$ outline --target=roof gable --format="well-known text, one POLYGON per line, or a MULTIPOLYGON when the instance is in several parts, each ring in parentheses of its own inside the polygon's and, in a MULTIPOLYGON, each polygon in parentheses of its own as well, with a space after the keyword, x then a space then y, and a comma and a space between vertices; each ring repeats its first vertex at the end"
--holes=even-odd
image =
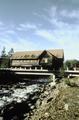
POLYGON ((48 51, 44 50, 39 57, 40 59, 44 57, 52 57, 53 55, 48 51))
POLYGON ((51 54, 58 58, 63 58, 64 60, 64 50, 62 49, 51 49, 53 50, 48 50, 51 54))

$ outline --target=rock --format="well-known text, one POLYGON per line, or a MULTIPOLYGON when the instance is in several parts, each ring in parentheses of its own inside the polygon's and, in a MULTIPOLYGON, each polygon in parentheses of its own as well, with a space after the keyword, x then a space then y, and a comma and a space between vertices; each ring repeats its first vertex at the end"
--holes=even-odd
POLYGON ((54 97, 50 97, 47 101, 47 103, 51 101, 53 98, 54 97))
POLYGON ((42 101, 42 106, 45 106, 47 102, 47 99, 46 99, 42 101))
POLYGON ((49 118, 49 113, 47 112, 40 118, 38 119, 41 120, 48 120, 49 118))
POLYGON ((33 100, 38 99, 38 95, 37 97, 36 95, 31 98, 33 100))
POLYGON ((50 93, 47 91, 45 91, 44 94, 46 96, 50 93))
POLYGON ((55 88, 56 84, 56 82, 53 82, 49 83, 49 86, 55 88))
POLYGON ((18 98, 17 101, 17 103, 21 103, 22 101, 22 100, 18 98))
POLYGON ((49 94, 49 93, 46 89, 46 92, 45 90, 43 94, 41 94, 41 99, 42 99, 46 98, 49 94))
POLYGON ((68 104, 65 104, 64 107, 67 112, 68 109, 68 104))
POLYGON ((33 112, 30 112, 30 115, 33 115, 33 112))
POLYGON ((31 102, 30 104, 29 102, 28 106, 32 106, 31 102))
POLYGON ((36 108, 38 108, 42 103, 42 102, 39 98, 36 103, 36 108))
POLYGON ((31 108, 30 109, 32 110, 36 107, 33 105, 29 107, 31 108))
POLYGON ((49 117, 49 113, 47 111, 44 115, 45 118, 49 117))

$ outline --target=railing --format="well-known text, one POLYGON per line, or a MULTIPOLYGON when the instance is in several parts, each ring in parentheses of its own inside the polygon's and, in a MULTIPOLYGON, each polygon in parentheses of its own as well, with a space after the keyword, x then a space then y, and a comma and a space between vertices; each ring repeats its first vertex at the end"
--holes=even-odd
POLYGON ((16 68, 0 68, 0 70, 5 71, 9 71, 13 72, 17 75, 34 75, 43 76, 47 76, 54 75, 53 72, 46 69, 43 69, 42 67, 39 69, 38 70, 36 66, 35 69, 30 69, 30 66, 29 69, 23 68, 19 67, 21 68, 14 67, 16 68))
POLYGON ((47 69, 43 69, 43 67, 39 67, 41 68, 39 69, 36 67, 32 69, 32 67, 29 67, 28 70, 25 66, 25 68, 19 67, 20 68, 14 67, 10 67, 12 68, 0 68, 0 70, 7 70, 18 71, 18 70, 21 71, 49 71, 47 69))
POLYGON ((74 77, 78 76, 79 78, 79 70, 73 69, 75 70, 67 70, 69 69, 65 70, 65 73, 68 78, 73 77, 74 77))

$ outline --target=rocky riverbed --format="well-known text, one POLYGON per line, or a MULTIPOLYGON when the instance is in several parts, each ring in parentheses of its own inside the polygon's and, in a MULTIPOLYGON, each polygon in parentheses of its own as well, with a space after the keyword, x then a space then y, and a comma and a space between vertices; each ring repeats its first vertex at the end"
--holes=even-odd
POLYGON ((0 120, 2 119, 3 120, 3 119, 6 120, 22 120, 26 118, 28 118, 28 120, 31 113, 31 111, 37 107, 39 103, 37 103, 38 100, 40 95, 44 90, 47 83, 47 81, 46 83, 47 79, 43 80, 45 79, 41 79, 40 78, 39 83, 36 84, 36 82, 31 83, 33 82, 30 83, 32 84, 27 84, 27 82, 19 82, 15 84, 0 85, 0 120))

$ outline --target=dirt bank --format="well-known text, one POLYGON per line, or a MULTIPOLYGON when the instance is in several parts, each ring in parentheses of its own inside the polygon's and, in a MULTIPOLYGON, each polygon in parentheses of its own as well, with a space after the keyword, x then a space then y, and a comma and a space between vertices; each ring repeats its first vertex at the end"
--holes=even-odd
POLYGON ((29 115, 30 116, 24 119, 27 120, 79 120, 79 88, 78 86, 79 82, 79 78, 75 78, 73 79, 65 79, 61 80, 61 82, 57 84, 57 85, 53 87, 52 84, 48 85, 45 89, 45 90, 40 96, 39 100, 37 102, 36 110, 35 108, 29 115))

